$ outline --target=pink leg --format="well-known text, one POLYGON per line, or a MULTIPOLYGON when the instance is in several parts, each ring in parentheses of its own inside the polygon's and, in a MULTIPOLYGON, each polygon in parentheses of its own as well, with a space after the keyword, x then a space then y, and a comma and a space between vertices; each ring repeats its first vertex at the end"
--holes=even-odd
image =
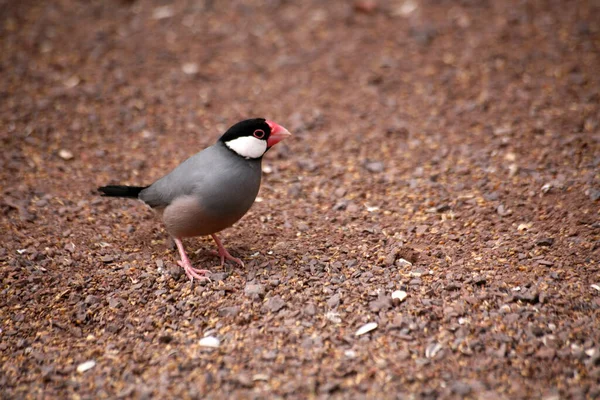
POLYGON ((244 267, 244 264, 241 259, 234 257, 227 251, 218 237, 214 234, 211 234, 212 237, 216 243, 218 247, 218 256, 220 256, 221 260, 221 268, 224 264, 225 259, 230 260, 235 262, 243 267, 244 267))
POLYGON ((210 271, 201 269, 197 269, 193 267, 183 247, 181 240, 175 237, 174 240, 181 256, 181 260, 176 263, 183 268, 186 274, 191 281, 195 279, 202 281, 206 281, 210 282, 210 279, 203 275, 210 273, 210 271))

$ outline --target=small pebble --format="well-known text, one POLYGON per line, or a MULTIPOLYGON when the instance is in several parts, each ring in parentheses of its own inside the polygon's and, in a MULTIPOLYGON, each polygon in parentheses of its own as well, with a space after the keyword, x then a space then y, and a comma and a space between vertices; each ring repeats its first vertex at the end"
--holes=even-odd
POLYGON ((378 211, 380 208, 376 206, 370 206, 366 204, 365 205, 365 206, 368 212, 371 212, 378 211))
POLYGON ((249 297, 258 296, 263 297, 265 294, 265 289, 263 285, 259 284, 246 284, 244 291, 245 295, 249 297))
POLYGON ((332 309, 338 306, 340 302, 340 295, 341 294, 337 293, 331 297, 327 300, 327 306, 331 309, 332 309))
POLYGON ((260 373, 258 374, 254 374, 252 378, 253 381, 268 381, 269 379, 269 375, 265 374, 260 374, 260 373))
POLYGON ((238 315, 240 311, 240 307, 238 306, 231 306, 229 307, 225 307, 221 308, 218 312, 220 317, 234 317, 238 315))
POLYGON ((198 73, 199 72, 199 68, 198 64, 194 63, 186 63, 182 65, 182 71, 187 75, 194 75, 198 73))
POLYGON ((556 354, 556 350, 547 347, 543 347, 535 353, 535 357, 542 359, 552 360, 555 356, 556 354))
POLYGON ((435 211, 439 213, 442 213, 451 210, 451 206, 447 204, 443 204, 436 207, 435 211))
POLYGON ((115 257, 110 255, 106 255, 101 257, 101 261, 104 263, 110 263, 114 261, 115 259, 115 257))
POLYGON ((400 258, 395 262, 396 266, 401 267, 409 267, 413 265, 412 263, 407 260, 403 258, 400 258))
POLYGON ((510 152, 508 153, 506 153, 504 159, 509 162, 513 162, 516 161, 517 157, 518 156, 514 153, 510 152))
POLYGON ((498 206, 496 212, 497 210, 498 215, 503 216, 507 216, 511 214, 512 214, 512 210, 508 209, 506 209, 504 205, 503 206, 502 204, 498 206))
POLYGON ((160 7, 156 7, 153 11, 153 19, 159 20, 169 18, 175 15, 173 8, 170 6, 162 6, 160 7))
POLYGON ((543 185, 541 189, 542 193, 548 193, 551 189, 553 184, 547 183, 543 185))
POLYGON ((377 10, 378 4, 376 1, 372 0, 359 0, 361 1, 356 1, 354 4, 354 9, 358 12, 367 14, 371 14, 377 10))
POLYGON ((407 292, 401 290, 397 290, 393 292, 391 296, 393 301, 396 303, 400 303, 404 301, 407 297, 408 296, 407 292))
POLYGON ((347 206, 347 211, 350 213, 356 213, 359 209, 359 208, 356 204, 352 203, 347 206))
POLYGON ((317 310, 315 304, 311 303, 308 303, 304 308, 304 314, 308 315, 309 316, 313 316, 316 314, 317 310))
POLYGON ((538 246, 548 247, 553 245, 554 241, 554 239, 549 237, 547 238, 543 238, 539 239, 534 243, 538 246))
POLYGON ((78 365, 77 368, 77 372, 82 373, 83 373, 95 367, 96 363, 94 360, 91 360, 87 361, 78 365))
POLYGON ((371 322, 364 325, 357 330, 355 334, 356 336, 360 336, 365 334, 374 330, 378 327, 378 324, 375 322, 371 322))
POLYGON ((80 79, 79 77, 74 75, 75 76, 72 76, 63 82, 63 83, 66 87, 70 89, 73 88, 79 84, 81 80, 80 79))
POLYGON ((370 172, 375 173, 379 173, 383 171, 384 170, 384 166, 383 162, 369 162, 365 164, 365 168, 370 172))
POLYGON ((326 319, 327 319, 331 322, 338 324, 342 322, 341 318, 339 313, 334 311, 328 311, 325 315, 326 319))
POLYGON ((585 354, 589 356, 589 357, 593 357, 595 355, 596 351, 596 349, 592 348, 585 350, 585 354))
POLYGON ((462 397, 464 397, 471 393, 472 389, 470 385, 464 382, 457 381, 452 384, 451 388, 452 392, 462 397))
POLYGON ((518 225, 517 230, 520 231, 528 230, 532 227, 532 223, 522 223, 518 225))
POLYGON ((212 348, 218 348, 220 345, 220 340, 217 338, 213 336, 206 336, 199 340, 198 344, 203 347, 212 348))
POLYGON ((286 304, 284 300, 278 295, 271 297, 266 303, 266 308, 273 313, 278 311, 283 308, 286 304))
POLYGON ((431 344, 426 348, 425 354, 426 358, 430 359, 435 357, 442 348, 442 344, 436 342, 431 344))
POLYGON ((346 193, 346 189, 343 187, 338 187, 334 192, 335 196, 338 197, 343 197, 346 193))
POLYGON ((417 10, 419 5, 416 1, 410 0, 406 0, 395 10, 394 10, 393 14, 398 16, 407 17, 416 10, 417 10))
POLYGON ((66 149, 61 149, 58 154, 60 158, 61 158, 64 160, 70 160, 74 158, 74 156, 72 152, 70 150, 66 149))
POLYGON ((356 358, 357 355, 355 351, 353 350, 346 350, 344 353, 345 357, 352 359, 356 358))
POLYGON ((428 229, 430 227, 427 225, 420 225, 416 227, 416 232, 417 236, 423 235, 428 229))

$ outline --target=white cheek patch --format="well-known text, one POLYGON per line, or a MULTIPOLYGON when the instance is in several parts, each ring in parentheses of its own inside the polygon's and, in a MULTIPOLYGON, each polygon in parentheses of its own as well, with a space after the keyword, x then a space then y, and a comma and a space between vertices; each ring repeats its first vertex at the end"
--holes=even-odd
POLYGON ((267 149, 267 142, 263 140, 250 136, 244 136, 225 142, 228 147, 239 155, 246 158, 259 158, 263 156, 267 149))

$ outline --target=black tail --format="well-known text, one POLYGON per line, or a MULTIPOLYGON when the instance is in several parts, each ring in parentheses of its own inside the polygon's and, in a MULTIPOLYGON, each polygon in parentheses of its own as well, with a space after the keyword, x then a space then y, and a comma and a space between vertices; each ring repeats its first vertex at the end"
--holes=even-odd
POLYGON ((110 185, 108 186, 99 187, 98 191, 102 192, 102 196, 116 197, 133 198, 137 198, 140 192, 149 186, 141 187, 137 186, 115 185, 110 185))

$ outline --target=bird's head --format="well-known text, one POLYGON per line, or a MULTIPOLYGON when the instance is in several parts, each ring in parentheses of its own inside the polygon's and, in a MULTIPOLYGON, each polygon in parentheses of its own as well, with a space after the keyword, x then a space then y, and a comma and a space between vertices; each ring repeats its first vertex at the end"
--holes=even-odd
POLYGON ((282 140, 291 135, 285 128, 271 121, 260 118, 241 121, 231 127, 223 134, 219 140, 224 143, 226 147, 238 155, 248 159, 259 159, 273 146, 282 140))

